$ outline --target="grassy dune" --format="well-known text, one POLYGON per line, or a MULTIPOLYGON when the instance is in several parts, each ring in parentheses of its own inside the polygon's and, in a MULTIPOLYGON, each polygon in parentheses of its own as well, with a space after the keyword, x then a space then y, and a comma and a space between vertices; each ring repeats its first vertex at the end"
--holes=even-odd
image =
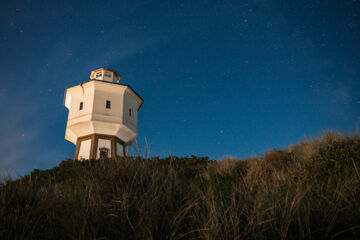
POLYGON ((79 161, 67 160, 50 170, 35 170, 30 174, 16 180, 4 180, 0 185, 0 239, 360 239, 360 138, 358 134, 346 135, 334 133, 326 133, 318 138, 304 141, 291 146, 285 150, 280 149, 269 151, 262 156, 249 158, 245 160, 227 159, 216 161, 195 157, 170 157, 162 159, 126 158, 101 160, 79 161))

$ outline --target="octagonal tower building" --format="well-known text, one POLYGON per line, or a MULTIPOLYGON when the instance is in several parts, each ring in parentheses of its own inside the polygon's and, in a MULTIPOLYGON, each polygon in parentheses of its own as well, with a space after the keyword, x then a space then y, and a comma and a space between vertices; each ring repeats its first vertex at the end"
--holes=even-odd
POLYGON ((129 85, 119 83, 121 78, 117 71, 106 68, 102 68, 91 71, 90 80, 78 84, 70 87, 66 88, 63 102, 69 111, 65 135, 65 139, 75 144, 76 148, 74 159, 78 160, 87 159, 97 159, 105 157, 112 158, 126 155, 125 147, 132 144, 137 135, 138 127, 138 112, 144 101, 129 85))

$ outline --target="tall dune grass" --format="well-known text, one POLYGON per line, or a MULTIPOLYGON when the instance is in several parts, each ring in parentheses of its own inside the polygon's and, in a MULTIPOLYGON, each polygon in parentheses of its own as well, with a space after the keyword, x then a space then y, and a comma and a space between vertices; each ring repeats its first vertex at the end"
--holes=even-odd
POLYGON ((215 161, 193 156, 189 157, 148 158, 134 157, 115 159, 80 161, 67 160, 50 170, 35 170, 28 175, 16 180, 6 179, 0 185, 0 239, 356 239, 360 237, 360 137, 356 134, 347 136, 335 133, 326 133, 321 137, 303 141, 284 150, 280 149, 269 151, 262 156, 239 160, 232 158, 215 161))

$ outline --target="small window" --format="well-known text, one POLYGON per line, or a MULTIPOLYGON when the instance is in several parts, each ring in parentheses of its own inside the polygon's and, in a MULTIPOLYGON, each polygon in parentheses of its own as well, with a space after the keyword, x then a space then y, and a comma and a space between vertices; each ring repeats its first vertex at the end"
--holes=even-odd
POLYGON ((97 72, 95 76, 97 78, 102 76, 102 72, 97 72))
POLYGON ((129 115, 131 118, 131 108, 129 108, 129 115))
POLYGON ((111 105, 111 103, 108 99, 106 102, 106 108, 109 109, 110 109, 111 105))
POLYGON ((107 77, 111 77, 111 73, 109 72, 104 72, 104 76, 107 77))
POLYGON ((79 110, 82 110, 83 108, 83 102, 80 102, 79 110))

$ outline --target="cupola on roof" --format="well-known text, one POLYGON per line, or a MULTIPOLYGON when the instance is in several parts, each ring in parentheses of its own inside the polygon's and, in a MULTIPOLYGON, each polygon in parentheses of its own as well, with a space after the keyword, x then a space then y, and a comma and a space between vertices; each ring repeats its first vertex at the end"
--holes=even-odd
POLYGON ((121 77, 117 71, 112 69, 106 68, 98 68, 100 69, 93 70, 90 75, 90 79, 94 79, 99 80, 110 82, 116 82, 116 83, 120 82, 121 77))

